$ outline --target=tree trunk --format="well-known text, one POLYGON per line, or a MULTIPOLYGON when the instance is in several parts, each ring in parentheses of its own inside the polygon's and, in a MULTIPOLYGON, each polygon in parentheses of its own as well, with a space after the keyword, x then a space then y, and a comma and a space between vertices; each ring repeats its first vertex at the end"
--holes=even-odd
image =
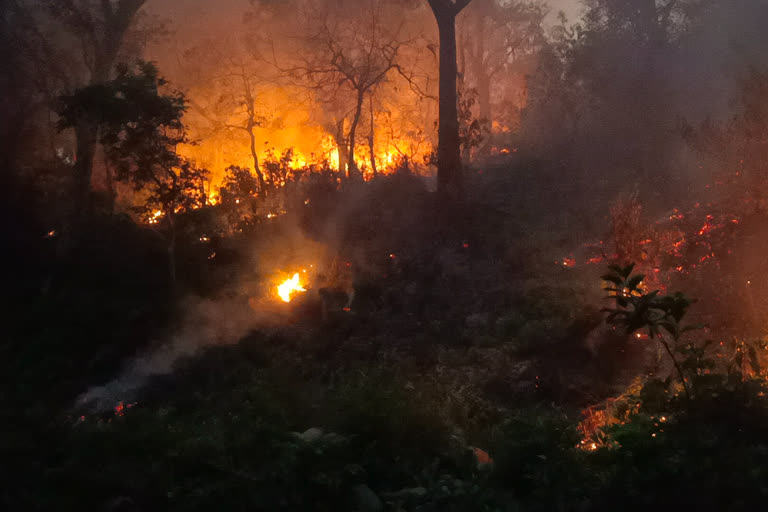
POLYGON ((169 224, 168 262, 168 264, 170 283, 173 289, 176 289, 177 276, 176 275, 176 235, 174 217, 173 206, 167 212, 167 216, 169 224))
POLYGON ((94 120, 82 118, 77 122, 75 129, 76 143, 76 160, 74 168, 74 178, 73 182, 74 190, 74 207, 76 217, 81 218, 87 216, 91 209, 90 200, 91 183, 93 168, 93 164, 98 135, 98 125, 94 120))
POLYGON ((656 43, 661 36, 661 31, 659 25, 659 12, 657 11, 656 0, 639 0, 637 2, 636 11, 640 21, 642 29, 651 42, 656 43))
POLYGON ((457 101, 457 72, 455 14, 451 12, 445 13, 434 11, 438 26, 440 43, 439 104, 438 153, 438 193, 442 198, 451 202, 459 200, 463 197, 463 175, 461 161, 457 101))
POLYGON ((249 136, 250 146, 250 150, 254 167, 254 171, 257 177, 260 195, 266 195, 265 182, 264 176, 260 168, 258 155, 256 147, 256 137, 253 129, 260 124, 256 121, 256 114, 255 99, 249 82, 247 77, 243 76, 244 87, 245 91, 245 104, 248 115, 246 130, 249 136))
POLYGON ((480 15, 476 25, 476 45, 472 49, 471 56, 472 74, 474 75, 475 85, 478 94, 479 118, 491 121, 491 100, 490 96, 491 80, 488 58, 486 55, 486 46, 485 31, 491 28, 486 26, 485 17, 480 15))
MULTIPOLYGON (((59 271, 63 259, 70 254, 75 244, 75 226, 83 221, 91 211, 91 185, 94 159, 98 142, 99 124, 94 120, 83 117, 75 124, 76 153, 71 190, 72 204, 64 219, 60 234, 57 238, 53 269, 44 286, 43 293, 47 295, 59 271)), ((87 85, 97 85, 107 81, 120 49, 125 34, 145 0, 121 0, 116 5, 111 2, 101 2, 103 20, 107 24, 100 29, 104 39, 93 38, 95 60, 93 64, 93 71, 87 85)))
MULTIPOLYGON (((477 85, 479 112, 479 119, 487 122, 490 129, 492 129, 492 121, 491 91, 491 78, 484 68, 476 75, 477 81, 477 85)), ((491 132, 481 141, 478 153, 481 157, 486 157, 490 155, 491 151, 491 132)))
POLYGON ((480 119, 484 119, 490 122, 492 121, 491 91, 490 93, 491 85, 491 79, 485 69, 478 69, 478 73, 476 74, 478 99, 479 113, 480 119))
MULTIPOLYGON (((108 80, 122 45, 123 40, 135 17, 146 0, 121 0, 116 3, 110 2, 101 2, 101 15, 103 19, 104 25, 99 27, 102 38, 97 37, 93 40, 95 56, 93 66, 93 71, 88 84, 92 86, 102 84, 108 80)), ((95 151, 98 140, 98 124, 94 120, 82 119, 77 124, 75 128, 76 144, 76 160, 74 181, 75 185, 74 208, 76 216, 81 217, 88 214, 91 208, 90 201, 91 181, 95 151)))
POLYGON ((460 109, 459 113, 460 119, 460 152, 462 165, 466 167, 470 164, 472 149, 471 138, 469 126, 461 126, 464 124, 471 124, 472 120, 472 112, 463 110, 468 106, 467 103, 466 97, 470 92, 467 87, 464 78, 460 76, 457 87, 458 89, 457 95, 460 105, 460 109), (468 132, 465 134, 466 140, 461 140, 461 129, 464 128, 468 132))
POLYGON ((107 207, 110 214, 114 213, 116 199, 117 195, 112 168, 106 157, 104 161, 106 178, 107 196, 108 194, 107 203, 108 201, 107 207))
POLYGON ((358 179, 362 177, 357 166, 355 159, 356 133, 362 113, 362 108, 364 100, 364 91, 359 90, 357 96, 357 101, 355 114, 350 127, 349 140, 348 169, 348 177, 351 179, 358 179))
POLYGON ((369 142, 370 159, 373 177, 375 179, 378 173, 377 168, 376 162, 375 145, 375 126, 374 111, 373 96, 369 97, 370 105, 370 129, 368 142, 369 142))
POLYGON ((343 117, 336 125, 336 133, 334 137, 337 146, 338 166, 338 171, 341 176, 345 176, 347 172, 348 150, 346 139, 344 135, 344 128, 345 120, 343 117))
POLYGON ((249 119, 248 130, 247 128, 250 140, 250 149, 254 167, 254 171, 257 177, 258 185, 260 194, 266 195, 265 182, 263 174, 261 171, 259 163, 259 159, 256 148, 256 138, 253 129, 254 124, 252 119, 249 119))
MULTIPOLYGON (((467 24, 462 34, 470 33, 474 36, 469 42, 465 37, 462 41, 461 53, 468 53, 469 67, 473 85, 477 94, 478 114, 477 119, 492 122, 491 105, 491 72, 486 51, 486 31, 492 28, 486 26, 486 20, 492 16, 492 10, 495 5, 495 2, 486 2, 478 7, 482 10, 475 15, 473 22, 467 24)), ((489 156, 491 143, 490 137, 485 137, 480 143, 477 153, 481 156, 489 156)), ((470 83, 466 75, 463 75, 464 70, 459 69, 464 79, 464 84, 470 83)), ((468 155, 463 155, 463 160, 465 164, 469 163, 468 155)))

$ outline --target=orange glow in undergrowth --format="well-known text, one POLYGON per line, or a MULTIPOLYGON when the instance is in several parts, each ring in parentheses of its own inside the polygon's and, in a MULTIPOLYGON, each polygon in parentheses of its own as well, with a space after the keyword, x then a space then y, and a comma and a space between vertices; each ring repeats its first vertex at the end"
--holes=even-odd
POLYGON ((283 302, 290 303, 296 293, 302 293, 307 291, 304 285, 301 281, 300 273, 296 272, 291 278, 285 280, 278 285, 277 284, 276 290, 277 294, 283 302))

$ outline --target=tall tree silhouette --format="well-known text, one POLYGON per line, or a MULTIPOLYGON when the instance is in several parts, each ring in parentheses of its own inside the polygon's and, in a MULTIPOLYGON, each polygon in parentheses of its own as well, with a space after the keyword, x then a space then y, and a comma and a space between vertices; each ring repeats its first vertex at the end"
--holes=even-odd
MULTIPOLYGON (((89 72, 88 86, 103 84, 109 80, 122 48, 125 37, 146 0, 124 0, 95 2, 91 0, 57 0, 47 3, 48 10, 81 42, 84 60, 89 72)), ((98 137, 99 125, 93 118, 83 117, 74 124, 76 139, 76 157, 74 187, 74 204, 76 211, 81 214, 88 211, 93 163, 98 137)))
POLYGON ((440 46, 439 51, 440 56, 438 154, 438 193, 444 200, 459 200, 463 195, 463 174, 461 162, 457 99, 457 61, 456 38, 456 17, 472 0, 427 0, 438 25, 440 46))

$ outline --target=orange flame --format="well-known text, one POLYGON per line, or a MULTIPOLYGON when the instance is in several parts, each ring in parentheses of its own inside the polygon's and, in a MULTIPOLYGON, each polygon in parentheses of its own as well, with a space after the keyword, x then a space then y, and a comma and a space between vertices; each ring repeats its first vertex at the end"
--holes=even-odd
POLYGON ((287 279, 277 286, 277 294, 283 302, 287 303, 291 302, 293 293, 294 294, 308 291, 303 286, 301 282, 299 273, 297 272, 289 279, 287 279))

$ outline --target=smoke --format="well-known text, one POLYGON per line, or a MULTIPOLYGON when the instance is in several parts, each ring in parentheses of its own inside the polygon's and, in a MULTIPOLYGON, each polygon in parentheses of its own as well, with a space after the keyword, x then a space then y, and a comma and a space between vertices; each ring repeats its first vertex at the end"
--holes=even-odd
MULTIPOLYGON (((579 202, 584 194, 607 201, 637 186, 641 189, 643 200, 655 203, 662 209, 681 196, 711 181, 711 171, 717 162, 710 162, 691 148, 684 136, 683 126, 698 126, 706 120, 726 122, 740 113, 743 84, 751 69, 763 69, 768 63, 764 49, 768 40, 764 27, 768 14, 768 4, 758 0, 736 0, 732 2, 689 2, 677 2, 679 9, 673 17, 677 24, 670 31, 668 42, 660 45, 643 44, 645 36, 642 30, 612 22, 584 35, 570 51, 565 67, 555 52, 544 51, 539 56, 539 69, 529 80, 529 101, 520 135, 523 147, 530 148, 537 156, 563 162, 584 191, 572 195, 579 202)), ((633 2, 601 2, 591 2, 599 5, 632 6, 633 2)), ((622 15, 634 12, 627 6, 622 15)), ((582 25, 591 26, 589 20, 581 20, 582 25)))
MULTIPOLYGON (((711 5, 689 29, 689 34, 674 51, 653 56, 652 74, 647 73, 642 60, 626 61, 633 48, 602 47, 594 57, 609 70, 599 84, 604 103, 596 106, 583 98, 572 98, 569 87, 562 88, 562 99, 553 94, 541 94, 545 106, 578 104, 584 108, 572 114, 573 124, 557 110, 539 112, 541 127, 522 126, 539 148, 546 148, 548 139, 566 138, 576 154, 566 165, 585 171, 568 175, 568 179, 583 181, 583 193, 563 192, 556 209, 565 210, 569 202, 577 204, 580 215, 586 197, 595 202, 593 191, 604 177, 612 177, 621 185, 635 186, 623 166, 636 168, 631 178, 643 180, 644 189, 671 190, 649 179, 663 167, 679 175, 687 169, 691 180, 707 179, 699 169, 700 160, 686 153, 684 141, 674 133, 679 117, 695 123, 708 117, 724 119, 736 113, 741 81, 750 68, 766 66, 766 33, 763 29, 768 15, 768 5, 758 0, 735 0, 711 5)), ((189 298, 182 307, 183 314, 173 335, 133 358, 111 382, 88 390, 77 399, 77 406, 101 410, 112 407, 117 401, 133 399, 152 377, 171 373, 177 360, 196 355, 207 346, 235 344, 252 330, 273 326, 285 320, 271 291, 276 275, 306 269, 313 284, 333 282, 329 269, 347 261, 359 272, 376 269, 371 256, 380 257, 402 249, 404 226, 416 231, 419 223, 414 222, 413 205, 425 201, 421 190, 407 197, 394 187, 388 198, 382 189, 375 196, 363 191, 345 191, 343 205, 339 195, 322 188, 308 206, 314 213, 311 226, 302 226, 300 217, 280 219, 282 228, 256 241, 229 295, 214 299, 189 298), (375 197, 404 206, 401 210, 375 207, 375 197)), ((181 81, 172 60, 203 36, 214 38, 217 32, 224 33, 243 5, 231 1, 226 9, 217 7, 217 22, 211 30, 208 18, 195 9, 180 9, 175 2, 171 14, 177 27, 190 20, 206 24, 203 32, 194 27, 179 31, 176 51, 171 47, 153 49, 168 62, 169 78, 181 81)), ((561 70, 553 57, 552 76, 560 76, 561 70)), ((555 144, 553 150, 542 154, 564 156, 555 144)), ((607 196, 616 191, 606 186, 607 196)))
MULTIPOLYGON (((153 377, 172 374, 178 361, 199 355, 207 347, 236 344, 254 330, 279 328, 293 322, 292 305, 285 305, 276 294, 277 284, 299 271, 308 289, 302 300, 319 300, 317 290, 324 286, 352 287, 352 271, 359 275, 370 271, 369 253, 375 245, 379 253, 389 252, 386 246, 380 248, 371 242, 364 247, 354 247, 345 239, 349 232, 355 232, 357 221, 361 225, 373 225, 369 218, 358 220, 364 211, 371 211, 372 195, 380 195, 375 186, 373 194, 364 188, 353 188, 345 191, 343 202, 338 201, 337 192, 328 192, 324 187, 314 195, 312 205, 323 197, 333 207, 326 209, 306 206, 306 211, 290 211, 264 227, 262 235, 246 242, 229 284, 213 298, 188 297, 177 307, 181 314, 171 335, 154 343, 128 361, 118 375, 106 384, 92 387, 75 399, 75 408, 96 411, 110 411, 117 403, 136 400, 153 377), (306 219, 312 219, 313 225, 306 225, 306 219)), ((384 225, 374 226, 387 232, 397 224, 388 218, 384 225)), ((407 195, 397 189, 389 191, 407 202, 407 195)), ((305 194, 309 192, 298 188, 294 193, 305 194)), ((414 187, 410 179, 403 189, 414 187)))
POLYGON ((249 308, 248 302, 241 296, 233 298, 213 300, 209 299, 188 299, 183 306, 184 312, 180 328, 164 343, 137 356, 127 364, 121 373, 110 382, 102 386, 93 387, 77 398, 76 407, 101 411, 111 409, 116 403, 135 399, 139 391, 152 377, 171 373, 176 362, 182 358, 194 356, 202 349, 209 346, 234 344, 249 332, 259 326, 261 317, 249 308))
POLYGON ((664 70, 665 76, 679 84, 680 93, 676 99, 682 114, 693 120, 700 120, 705 117, 723 118, 732 114, 740 93, 741 83, 751 68, 762 69, 768 64, 768 58, 764 50, 768 41, 768 36, 764 29, 768 14, 768 3, 754 0, 735 0, 730 2, 715 2, 692 29, 691 37, 686 40, 678 54, 674 56, 664 70))
MULTIPOLYGON (((325 269, 333 251, 329 245, 306 238, 295 217, 287 216, 272 226, 272 232, 244 245, 241 256, 229 284, 214 297, 206 298, 191 296, 184 299, 178 306, 180 314, 170 335, 151 344, 149 348, 130 359, 116 377, 107 383, 90 388, 76 399, 75 408, 96 411, 108 411, 117 403, 135 400, 153 377, 171 374, 179 360, 196 356, 207 347, 235 344, 255 330, 275 328, 289 323, 292 310, 276 296, 276 286, 290 273, 301 272, 304 279, 314 284, 325 269)), ((308 295, 316 292, 310 288, 308 295)))

